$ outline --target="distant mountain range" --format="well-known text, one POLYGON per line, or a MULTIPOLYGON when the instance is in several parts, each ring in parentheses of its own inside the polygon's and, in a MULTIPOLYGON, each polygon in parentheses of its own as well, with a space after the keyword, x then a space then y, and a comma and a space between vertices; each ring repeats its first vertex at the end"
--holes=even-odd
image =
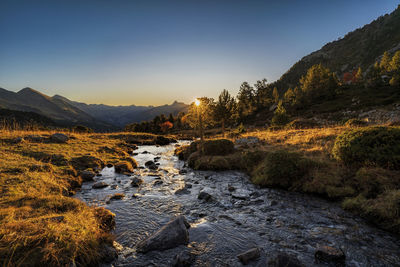
POLYGON ((51 97, 31 88, 25 88, 17 92, 9 91, 0 87, 0 108, 10 110, 29 112, 33 112, 42 115, 63 126, 70 126, 80 124, 99 130, 104 130, 119 129, 129 123, 144 121, 153 119, 157 115, 165 114, 166 116, 170 114, 176 115, 180 112, 187 112, 188 105, 176 101, 170 105, 156 106, 137 106, 133 105, 127 106, 112 106, 100 104, 86 104, 70 100, 62 96, 58 95, 51 97))

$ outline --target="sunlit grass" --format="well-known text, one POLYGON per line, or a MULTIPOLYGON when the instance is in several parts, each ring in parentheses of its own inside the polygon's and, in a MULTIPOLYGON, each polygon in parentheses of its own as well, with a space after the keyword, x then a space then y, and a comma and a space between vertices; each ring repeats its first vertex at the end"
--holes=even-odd
POLYGON ((44 265, 51 266, 68 265, 73 261, 89 266, 96 263, 101 257, 100 253, 103 245, 112 241, 112 236, 100 228, 101 218, 96 217, 94 208, 89 207, 80 201, 68 196, 74 189, 72 184, 80 183, 80 178, 75 176, 76 172, 71 165, 71 159, 85 155, 96 157, 106 163, 115 163, 130 157, 124 144, 126 135, 140 139, 155 137, 151 135, 120 134, 119 138, 111 134, 81 134, 65 132, 71 138, 67 143, 61 144, 46 142, 34 142, 26 140, 19 143, 13 143, 16 138, 32 135, 50 136, 53 132, 46 131, 17 131, 1 130, 0 135, 0 204, 0 266, 21 266, 44 265))

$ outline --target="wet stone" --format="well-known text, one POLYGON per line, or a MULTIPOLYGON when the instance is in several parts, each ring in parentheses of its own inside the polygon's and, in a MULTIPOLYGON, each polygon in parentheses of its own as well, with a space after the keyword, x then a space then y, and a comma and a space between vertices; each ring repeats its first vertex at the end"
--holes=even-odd
POLYGON ((338 266, 345 266, 345 263, 346 257, 343 251, 340 249, 329 246, 318 246, 316 251, 315 254, 315 259, 317 263, 323 262, 336 264, 334 265, 338 266))
POLYGON ((93 184, 92 188, 95 189, 99 189, 104 188, 108 186, 108 184, 104 182, 98 182, 94 184, 93 184))
POLYGON ((143 185, 143 179, 142 179, 138 177, 134 177, 133 179, 132 177, 131 186, 135 187, 139 187, 142 183, 143 185))
POLYGON ((237 255, 237 256, 240 261, 244 264, 246 265, 252 261, 258 259, 260 256, 260 249, 258 248, 254 248, 237 255))
POLYGON ((271 267, 305 267, 297 258, 297 257, 281 252, 280 252, 273 256, 272 256, 268 262, 268 266, 271 267))
POLYGON ((154 250, 158 250, 160 251, 176 247, 180 245, 184 245, 188 244, 189 240, 189 233, 187 229, 191 226, 186 220, 184 216, 179 216, 169 222, 153 234, 147 238, 139 242, 136 247, 138 252, 145 253, 154 250))
POLYGON ((199 200, 210 201, 212 200, 212 196, 208 193, 204 191, 202 191, 198 194, 198 198, 199 200))

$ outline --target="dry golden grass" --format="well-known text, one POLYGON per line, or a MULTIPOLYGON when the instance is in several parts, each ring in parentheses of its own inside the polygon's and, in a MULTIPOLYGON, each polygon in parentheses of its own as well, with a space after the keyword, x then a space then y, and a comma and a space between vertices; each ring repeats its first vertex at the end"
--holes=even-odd
POLYGON ((95 208, 87 206, 80 201, 68 196, 81 181, 76 175, 76 171, 71 165, 71 160, 77 157, 88 155, 99 159, 105 163, 113 163, 130 158, 127 152, 126 138, 147 139, 155 137, 151 135, 120 134, 119 139, 111 134, 86 134, 66 133, 71 139, 65 144, 45 142, 34 142, 27 140, 17 143, 13 143, 16 138, 31 135, 49 136, 53 132, 29 131, 8 131, 2 130, 0 134, 0 195, 0 266, 32 266, 41 265, 64 266, 74 261, 87 266, 95 263, 100 259, 101 250, 104 244, 112 242, 112 236, 101 228, 101 218, 95 217, 95 208))

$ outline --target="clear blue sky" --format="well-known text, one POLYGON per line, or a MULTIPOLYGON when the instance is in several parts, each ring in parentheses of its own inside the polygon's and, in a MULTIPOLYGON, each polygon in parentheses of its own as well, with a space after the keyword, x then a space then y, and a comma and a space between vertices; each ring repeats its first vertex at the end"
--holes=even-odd
POLYGON ((0 0, 0 87, 15 91, 28 86, 50 95, 59 94, 72 99, 89 103, 154 105, 170 103, 174 100, 190 102, 197 96, 216 97, 223 88, 236 95, 241 82, 247 81, 252 84, 258 79, 266 78, 270 81, 276 80, 294 63, 307 54, 386 13, 393 11, 400 2, 392 0, 335 0, 272 1, 232 0, 180 0, 145 0, 141 1, 127 0, 90 1, 80 0, 0 0))

